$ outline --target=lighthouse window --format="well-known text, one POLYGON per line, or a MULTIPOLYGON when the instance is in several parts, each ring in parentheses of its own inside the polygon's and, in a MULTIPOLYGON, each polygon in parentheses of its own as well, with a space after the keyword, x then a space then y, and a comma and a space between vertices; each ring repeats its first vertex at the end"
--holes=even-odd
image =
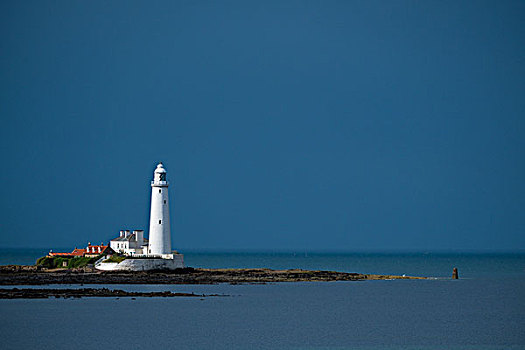
POLYGON ((161 220, 159 220, 159 224, 161 224, 161 220))
POLYGON ((166 204, 166 200, 164 200, 164 204, 166 204))
POLYGON ((159 189, 159 193, 161 193, 161 189, 159 189))

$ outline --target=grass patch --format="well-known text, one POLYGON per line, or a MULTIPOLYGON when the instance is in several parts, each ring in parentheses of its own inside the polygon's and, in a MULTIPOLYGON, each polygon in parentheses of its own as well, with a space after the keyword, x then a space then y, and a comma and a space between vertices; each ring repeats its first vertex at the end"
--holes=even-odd
POLYGON ((69 268, 67 269, 83 267, 89 264, 93 264, 97 260, 101 257, 100 256, 91 258, 89 257, 75 257, 71 258, 61 257, 50 257, 47 256, 39 258, 36 262, 36 265, 39 266, 50 269, 55 268, 69 268))
POLYGON ((106 263, 110 263, 114 262, 119 263, 126 259, 127 258, 123 256, 113 255, 113 256, 101 262, 106 263))

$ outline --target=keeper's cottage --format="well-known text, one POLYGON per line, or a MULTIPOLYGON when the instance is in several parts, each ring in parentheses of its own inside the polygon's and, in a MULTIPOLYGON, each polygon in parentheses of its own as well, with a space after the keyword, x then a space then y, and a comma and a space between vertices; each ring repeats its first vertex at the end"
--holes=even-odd
POLYGON ((154 172, 153 180, 151 183, 151 204, 149 234, 149 239, 144 238, 144 230, 136 230, 132 231, 126 230, 120 231, 120 236, 110 241, 110 248, 114 251, 126 257, 120 261, 114 261, 119 259, 107 259, 99 261, 94 266, 100 270, 121 270, 140 271, 162 269, 175 269, 184 267, 183 255, 171 250, 171 236, 170 227, 169 204, 167 173, 162 163, 159 163, 154 172))

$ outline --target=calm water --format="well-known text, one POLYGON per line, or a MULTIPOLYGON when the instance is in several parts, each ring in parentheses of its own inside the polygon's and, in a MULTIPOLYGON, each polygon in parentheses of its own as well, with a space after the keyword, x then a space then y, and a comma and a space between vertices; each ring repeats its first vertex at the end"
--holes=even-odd
MULTIPOLYGON (((321 269, 364 272, 449 277, 452 267, 457 266, 463 279, 456 281, 444 278, 420 281, 386 281, 307 283, 292 283, 257 285, 109 286, 131 290, 166 290, 203 293, 217 293, 230 295, 225 297, 160 299, 156 298, 119 299, 85 298, 78 300, 51 299, 45 300, 0 300, 0 331, 3 349, 49 348, 58 349, 80 348, 91 349, 93 345, 89 339, 101 339, 105 347, 134 349, 156 347, 186 349, 489 349, 525 349, 525 255, 435 254, 311 254, 219 254, 187 253, 186 264, 197 267, 255 267, 321 269)), ((22 254, 32 261, 28 252, 13 253, 22 262, 22 254)))

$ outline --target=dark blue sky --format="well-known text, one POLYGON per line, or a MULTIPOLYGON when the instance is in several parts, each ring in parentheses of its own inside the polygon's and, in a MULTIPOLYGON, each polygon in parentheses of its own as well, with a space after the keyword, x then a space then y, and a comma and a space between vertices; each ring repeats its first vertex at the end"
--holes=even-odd
POLYGON ((1 158, 0 247, 71 247, 112 239, 120 229, 148 228, 150 182, 157 161, 164 161, 171 184, 172 243, 177 249, 364 250, 525 249, 525 1, 281 1, 2 1, 0 5, 0 72, 1 158))

